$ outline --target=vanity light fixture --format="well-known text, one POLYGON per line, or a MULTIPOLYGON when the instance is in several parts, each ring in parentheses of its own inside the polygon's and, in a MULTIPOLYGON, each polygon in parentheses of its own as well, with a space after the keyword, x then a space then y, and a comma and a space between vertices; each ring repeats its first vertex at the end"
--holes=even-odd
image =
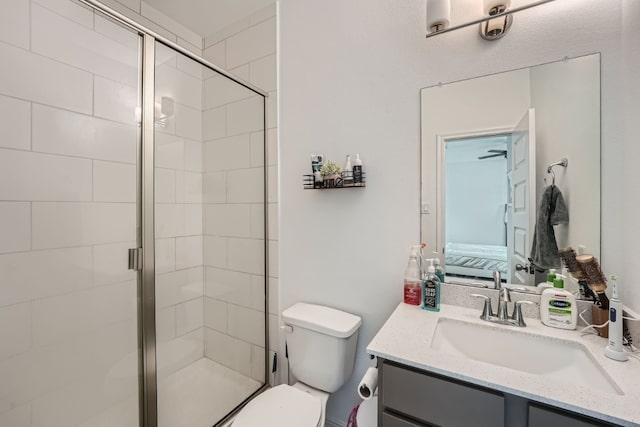
POLYGON ((554 1, 555 0, 537 0, 511 9, 511 0, 483 0, 483 17, 455 26, 450 26, 450 0, 427 0, 427 32, 426 37, 428 38, 469 26, 480 24, 480 36, 486 40, 497 40, 504 36, 512 25, 514 13, 554 1))

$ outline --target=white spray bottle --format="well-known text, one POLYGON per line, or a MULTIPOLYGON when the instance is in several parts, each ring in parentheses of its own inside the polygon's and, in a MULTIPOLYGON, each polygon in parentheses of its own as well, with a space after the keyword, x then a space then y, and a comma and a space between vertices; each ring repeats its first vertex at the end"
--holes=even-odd
POLYGON ((618 361, 628 361, 628 356, 622 347, 623 333, 623 306, 618 296, 615 275, 611 275, 610 278, 613 284, 612 298, 610 299, 609 310, 609 342, 604 352, 604 355, 609 358, 618 361))

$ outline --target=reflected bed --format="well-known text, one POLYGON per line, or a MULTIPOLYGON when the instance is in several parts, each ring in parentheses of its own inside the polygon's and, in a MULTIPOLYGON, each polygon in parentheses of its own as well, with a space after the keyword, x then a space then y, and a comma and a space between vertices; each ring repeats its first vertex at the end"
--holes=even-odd
POLYGON ((446 274, 451 275, 475 277, 491 278, 494 271, 499 270, 503 275, 507 274, 507 246, 489 245, 467 244, 450 242, 446 244, 445 253, 445 258, 446 274))

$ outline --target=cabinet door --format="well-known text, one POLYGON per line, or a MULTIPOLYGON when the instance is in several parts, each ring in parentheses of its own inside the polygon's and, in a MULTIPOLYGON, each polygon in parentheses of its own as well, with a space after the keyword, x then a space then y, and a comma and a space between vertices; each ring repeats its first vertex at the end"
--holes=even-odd
POLYGON ((410 421, 390 413, 384 412, 382 415, 382 422, 381 426, 384 427, 438 427, 436 426, 428 426, 425 424, 419 424, 413 421, 410 421))
POLYGON ((613 426, 612 424, 606 423, 576 414, 575 415, 535 405, 529 405, 528 427, 602 427, 613 426))
POLYGON ((504 426, 505 403, 503 395, 487 390, 419 371, 398 366, 385 361, 382 367, 382 406, 397 412, 423 421, 427 424, 450 427, 489 427, 504 426))

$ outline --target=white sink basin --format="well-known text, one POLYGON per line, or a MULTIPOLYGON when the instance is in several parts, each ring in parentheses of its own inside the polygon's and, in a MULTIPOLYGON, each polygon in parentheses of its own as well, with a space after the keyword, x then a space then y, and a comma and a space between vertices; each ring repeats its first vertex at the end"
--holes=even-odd
POLYGON ((511 327, 499 325, 471 323, 448 318, 439 318, 431 343, 431 348, 446 354, 465 357, 469 359, 539 376, 549 377, 550 383, 561 383, 594 388, 602 392, 623 395, 622 391, 581 343, 566 340, 521 332, 511 327))

